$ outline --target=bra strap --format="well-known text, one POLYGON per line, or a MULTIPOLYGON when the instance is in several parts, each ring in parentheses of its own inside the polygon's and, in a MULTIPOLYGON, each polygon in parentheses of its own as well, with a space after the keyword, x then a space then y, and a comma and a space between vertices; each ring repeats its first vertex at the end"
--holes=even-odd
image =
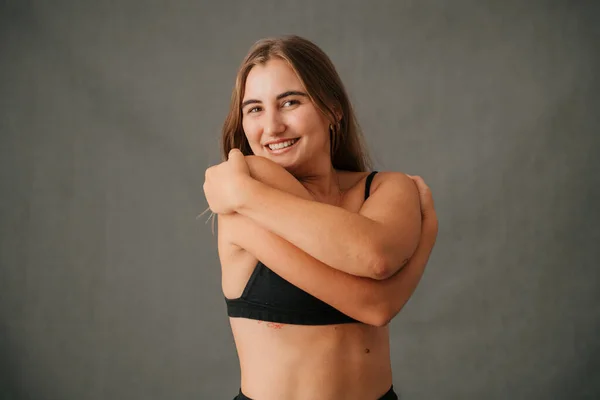
POLYGON ((366 201, 370 194, 370 187, 375 174, 379 171, 372 171, 368 176, 366 180, 365 191, 365 198, 364 198, 366 201))

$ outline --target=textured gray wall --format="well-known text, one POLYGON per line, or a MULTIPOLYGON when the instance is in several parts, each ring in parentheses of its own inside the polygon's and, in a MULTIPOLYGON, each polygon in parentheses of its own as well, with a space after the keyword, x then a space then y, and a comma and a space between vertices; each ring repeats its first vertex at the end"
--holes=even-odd
POLYGON ((439 240, 423 281, 408 305, 392 323, 394 383, 407 399, 600 399, 600 275, 597 264, 600 240, 600 174, 598 6, 589 1, 334 1, 221 2, 177 1, 84 2, 0 0, 0 400, 41 399, 228 399, 239 388, 239 372, 222 296, 216 247, 209 226, 194 217, 206 207, 202 189, 204 168, 219 161, 218 136, 227 109, 235 71, 251 43, 264 36, 294 33, 313 39, 333 58, 350 92, 378 168, 423 175, 434 191, 440 222, 439 240))

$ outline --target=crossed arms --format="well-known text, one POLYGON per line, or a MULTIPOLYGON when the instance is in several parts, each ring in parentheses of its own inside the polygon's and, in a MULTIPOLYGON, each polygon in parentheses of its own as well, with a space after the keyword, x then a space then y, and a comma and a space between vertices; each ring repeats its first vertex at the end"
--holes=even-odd
POLYGON ((416 225, 410 213, 394 212, 390 223, 389 211, 393 211, 393 196, 410 204, 411 196, 416 196, 416 189, 407 195, 400 193, 398 187, 384 186, 384 180, 378 189, 379 197, 374 192, 357 214, 315 201, 305 188, 289 173, 271 161, 260 157, 248 156, 246 160, 252 177, 258 185, 247 190, 252 199, 236 213, 219 215, 219 233, 227 231, 227 240, 247 251, 285 279, 302 289, 359 321, 376 326, 384 326, 398 313, 413 293, 422 275, 437 234, 437 226, 421 225, 419 204, 416 209, 418 220, 416 225), (397 225, 408 219, 407 225, 413 224, 412 234, 401 234, 410 229, 397 225), (407 264, 396 261, 402 258, 410 258, 407 264), (386 214, 385 202, 392 205, 386 214))

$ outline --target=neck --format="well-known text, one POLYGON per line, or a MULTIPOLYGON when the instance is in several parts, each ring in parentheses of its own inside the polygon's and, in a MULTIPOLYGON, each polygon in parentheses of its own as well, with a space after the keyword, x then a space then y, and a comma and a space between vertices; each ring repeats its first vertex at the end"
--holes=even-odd
POLYGON ((337 205, 341 202, 342 192, 340 186, 338 172, 329 164, 329 168, 315 173, 303 175, 297 178, 302 185, 312 194, 316 201, 322 202, 324 203, 337 205))

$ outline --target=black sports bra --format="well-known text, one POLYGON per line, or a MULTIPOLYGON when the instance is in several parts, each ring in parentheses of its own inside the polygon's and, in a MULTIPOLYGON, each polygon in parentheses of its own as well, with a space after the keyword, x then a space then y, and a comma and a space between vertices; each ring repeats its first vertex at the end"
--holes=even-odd
MULTIPOLYGON (((359 323, 359 322, 285 280, 259 261, 249 279, 241 296, 235 299, 226 299, 228 316, 280 323, 302 325, 326 325, 348 323, 359 323)), ((372 171, 367 178, 365 189, 365 200, 369 197, 371 183, 377 171, 372 171)))

